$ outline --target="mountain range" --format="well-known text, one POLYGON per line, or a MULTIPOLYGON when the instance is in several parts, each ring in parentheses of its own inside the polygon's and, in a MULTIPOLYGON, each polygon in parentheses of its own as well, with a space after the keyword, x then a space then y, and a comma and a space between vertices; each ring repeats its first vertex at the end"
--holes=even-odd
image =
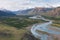
POLYGON ((34 8, 25 10, 21 10, 20 12, 20 10, 15 12, 15 14, 22 15, 42 15, 51 16, 55 17, 56 16, 60 16, 60 7, 52 8, 46 8, 40 7, 36 7, 34 8))
POLYGON ((8 16, 21 15, 40 15, 51 16, 55 17, 56 16, 60 16, 60 7, 52 8, 46 8, 40 7, 37 7, 33 8, 24 10, 12 11, 7 10, 3 9, 5 10, 0 10, 0 16, 8 16))
POLYGON ((37 8, 33 8, 24 10, 19 10, 15 12, 15 14, 20 15, 38 15, 44 12, 47 12, 53 9, 54 8, 47 8, 35 7, 37 8))
POLYGON ((11 11, 7 10, 3 9, 5 10, 0 10, 0 17, 3 16, 15 16, 17 14, 15 14, 11 11))

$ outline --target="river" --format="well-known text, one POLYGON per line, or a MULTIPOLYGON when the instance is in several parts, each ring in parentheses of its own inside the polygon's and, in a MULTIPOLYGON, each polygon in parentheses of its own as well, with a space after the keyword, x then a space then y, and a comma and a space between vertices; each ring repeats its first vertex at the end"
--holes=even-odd
POLYGON ((49 20, 44 18, 40 16, 40 18, 38 18, 35 16, 31 17, 28 18, 35 19, 41 19, 47 21, 48 21, 48 22, 40 24, 36 24, 32 26, 31 31, 31 32, 35 37, 40 39, 41 40, 48 40, 48 37, 50 37, 50 40, 53 40, 53 37, 51 36, 49 36, 46 34, 39 33, 35 30, 39 30, 45 32, 52 34, 60 34, 60 32, 54 31, 55 30, 50 30, 46 27, 50 27, 48 25, 52 24, 52 20, 49 20))

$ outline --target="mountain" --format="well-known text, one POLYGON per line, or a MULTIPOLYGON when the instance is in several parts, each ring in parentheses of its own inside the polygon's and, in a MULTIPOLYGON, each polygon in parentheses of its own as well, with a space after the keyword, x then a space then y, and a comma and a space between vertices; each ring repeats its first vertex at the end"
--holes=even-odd
POLYGON ((46 8, 40 7, 36 7, 34 8, 23 10, 19 10, 15 12, 15 14, 20 15, 42 15, 55 17, 56 15, 56 17, 59 16, 60 16, 60 7, 52 8, 46 8))
POLYGON ((53 10, 51 10, 44 14, 44 15, 48 16, 46 15, 56 17, 60 16, 60 7, 58 7, 54 8, 53 10))
POLYGON ((24 10, 20 10, 13 12, 17 15, 26 15, 33 9, 28 9, 24 10))
POLYGON ((47 12, 53 9, 51 8, 44 8, 40 7, 36 7, 34 8, 23 10, 19 10, 15 12, 15 14, 20 15, 39 15, 45 12, 47 12))
POLYGON ((0 16, 12 16, 17 15, 12 12, 13 11, 5 10, 0 10, 0 16))
POLYGON ((56 16, 60 16, 60 7, 52 8, 46 8, 40 7, 36 7, 34 8, 23 10, 13 11, 15 12, 4 9, 0 9, 0 16, 8 16, 21 15, 40 15, 51 16, 55 17, 56 16))
POLYGON ((53 11, 52 9, 53 13, 53 16, 60 16, 60 7, 55 8, 53 11))
POLYGON ((42 15, 47 12, 52 10, 54 8, 47 8, 37 7, 35 8, 28 13, 31 15, 42 15))

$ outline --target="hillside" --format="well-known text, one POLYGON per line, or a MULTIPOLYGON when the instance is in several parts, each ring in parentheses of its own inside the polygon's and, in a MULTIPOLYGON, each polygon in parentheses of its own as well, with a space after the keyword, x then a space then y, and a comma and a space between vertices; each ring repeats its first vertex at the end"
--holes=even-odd
POLYGON ((4 17, 0 18, 0 40, 40 40, 36 38, 31 34, 30 30, 33 24, 46 22, 47 21, 40 20, 36 20, 30 19, 25 16, 26 17, 21 16, 23 17, 17 17, 13 18, 13 17, 6 18, 4 17))
POLYGON ((26 15, 32 10, 34 9, 27 9, 25 10, 19 10, 14 12, 15 14, 20 15, 26 15))
POLYGON ((0 40, 31 40, 29 39, 34 40, 39 40, 33 36, 32 35, 32 34, 28 32, 29 31, 24 28, 18 30, 17 28, 9 26, 9 25, 4 24, 0 24, 0 40), (26 35, 26 36, 25 37, 25 35, 26 35))
POLYGON ((0 10, 0 16, 15 16, 17 14, 12 13, 14 12, 8 11, 0 10))
POLYGON ((51 8, 47 8, 37 7, 35 8, 28 13, 31 15, 43 15, 43 13, 45 13, 53 9, 51 8))
POLYGON ((43 15, 47 15, 45 16, 49 15, 48 16, 56 17, 60 16, 60 7, 56 7, 58 8, 54 8, 53 10, 49 11, 48 12, 43 15))
POLYGON ((53 13, 53 16, 60 16, 60 7, 55 8, 53 11, 52 9, 53 13))

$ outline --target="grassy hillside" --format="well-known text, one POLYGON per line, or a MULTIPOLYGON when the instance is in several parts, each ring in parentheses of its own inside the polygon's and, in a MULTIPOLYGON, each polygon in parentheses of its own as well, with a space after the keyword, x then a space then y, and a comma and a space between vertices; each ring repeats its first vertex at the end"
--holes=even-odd
POLYGON ((31 34, 32 33, 25 28, 18 29, 14 27, 12 27, 8 25, 4 24, 0 24, 0 40, 40 40, 36 38, 31 34))
POLYGON ((9 26, 5 24, 0 24, 0 40, 21 40, 21 38, 25 32, 28 32, 24 29, 17 30, 16 28, 9 26))
POLYGON ((39 40, 37 39, 31 34, 30 29, 27 29, 28 27, 31 28, 31 24, 32 25, 36 23, 39 23, 46 22, 42 20, 38 20, 30 19, 26 17, 12 17, 6 18, 2 17, 1 19, 0 17, 0 40, 39 40))
POLYGON ((0 17, 0 22, 1 22, 8 25, 21 29, 20 28, 26 27, 30 25, 32 25, 36 23, 46 22, 42 20, 37 20, 31 19, 24 17, 20 17, 22 18, 3 18, 1 19, 0 17))
POLYGON ((60 29, 60 20, 54 20, 52 26, 59 27, 60 29))
POLYGON ((53 17, 47 16, 43 16, 43 17, 48 19, 53 20, 53 22, 52 26, 59 27, 60 29, 60 17, 59 16, 57 17, 53 17))

